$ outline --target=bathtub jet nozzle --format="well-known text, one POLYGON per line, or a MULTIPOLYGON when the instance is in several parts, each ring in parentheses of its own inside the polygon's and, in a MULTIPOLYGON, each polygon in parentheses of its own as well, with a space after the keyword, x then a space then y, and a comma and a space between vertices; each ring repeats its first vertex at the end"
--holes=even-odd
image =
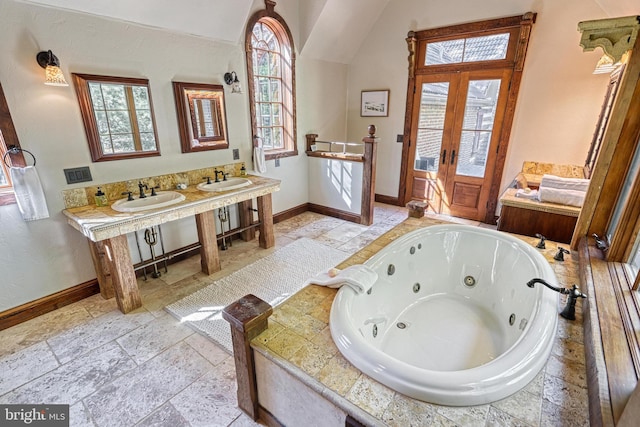
POLYGON ((534 288, 535 283, 540 283, 549 288, 559 293, 567 295, 567 302, 565 307, 560 314, 563 318, 570 320, 575 320, 575 306, 577 298, 586 298, 587 296, 580 292, 579 288, 575 284, 570 288, 562 288, 554 286, 548 283, 544 280, 539 278, 535 278, 526 283, 529 288, 534 288))

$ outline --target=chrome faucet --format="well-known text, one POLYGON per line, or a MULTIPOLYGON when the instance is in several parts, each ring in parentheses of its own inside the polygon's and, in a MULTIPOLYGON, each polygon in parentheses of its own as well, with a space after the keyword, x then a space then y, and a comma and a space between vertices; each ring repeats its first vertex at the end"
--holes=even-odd
POLYGON ((586 294, 582 294, 575 283, 571 288, 562 288, 554 286, 548 283, 544 280, 539 278, 533 278, 527 283, 527 287, 534 288, 535 283, 540 283, 549 288, 559 293, 567 295, 567 303, 563 311, 559 314, 564 318, 571 320, 575 320, 575 306, 577 298, 587 298, 586 294))
POLYGON ((139 191, 139 198, 145 198, 147 197, 145 193, 144 194, 144 189, 147 189, 148 191, 148 186, 147 184, 143 184, 141 181, 138 183, 139 191))

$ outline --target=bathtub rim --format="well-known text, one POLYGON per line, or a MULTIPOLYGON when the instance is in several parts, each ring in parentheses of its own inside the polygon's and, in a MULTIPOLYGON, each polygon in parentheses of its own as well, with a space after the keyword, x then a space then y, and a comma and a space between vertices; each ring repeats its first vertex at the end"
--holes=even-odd
MULTIPOLYGON (((536 300, 531 316, 521 337, 506 351, 492 361, 474 368, 455 371, 439 371, 424 369, 393 358, 375 347, 359 335, 356 328, 348 329, 345 324, 350 323, 349 304, 357 294, 351 287, 341 287, 333 302, 330 314, 330 329, 333 340, 343 356, 362 372, 393 389, 408 396, 431 403, 452 406, 470 406, 489 403, 502 399, 523 388, 536 377, 548 360, 554 341, 558 319, 558 294, 542 286, 537 286, 530 292, 535 292, 536 300), (429 375, 429 384, 418 384, 416 379, 429 375)), ((551 283, 557 283, 556 276, 548 262, 537 249, 518 238, 503 232, 460 224, 442 224, 421 228, 408 233, 391 242, 387 247, 399 246, 423 233, 436 234, 445 231, 466 231, 490 236, 512 243, 531 257, 543 278, 551 283)), ((381 250, 363 264, 372 266, 385 254, 381 250)))

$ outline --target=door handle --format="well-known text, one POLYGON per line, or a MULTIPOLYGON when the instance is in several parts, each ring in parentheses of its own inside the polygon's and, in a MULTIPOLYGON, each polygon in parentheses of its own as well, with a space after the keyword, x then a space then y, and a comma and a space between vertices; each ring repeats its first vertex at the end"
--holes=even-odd
POLYGON ((445 164, 446 160, 446 148, 443 152, 442 157, 442 164, 445 164))
POLYGON ((455 159, 456 153, 456 152, 454 149, 451 154, 451 157, 450 164, 453 164, 455 159))

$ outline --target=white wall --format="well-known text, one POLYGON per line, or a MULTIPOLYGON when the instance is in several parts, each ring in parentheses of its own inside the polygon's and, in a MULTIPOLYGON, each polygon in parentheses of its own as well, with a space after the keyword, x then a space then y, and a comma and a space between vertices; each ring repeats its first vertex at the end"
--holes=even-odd
POLYGON ((363 163, 328 159, 324 158, 310 157, 308 161, 309 191, 309 201, 315 204, 357 214, 361 214, 363 169, 363 163))
MULTIPOLYGON (((232 150, 181 154, 171 80, 213 83, 221 83, 225 72, 235 70, 245 89, 243 97, 227 93, 226 101, 230 148, 240 148, 240 160, 251 166, 251 139, 243 40, 236 44, 212 41, 85 15, 3 0, 0 4, 0 78, 21 145, 37 157, 37 165, 52 218, 29 223, 22 221, 16 205, 0 206, 0 311, 5 310, 95 278, 86 239, 67 224, 61 212, 64 207, 60 191, 82 185, 68 186, 62 169, 81 166, 90 166, 94 184, 137 178, 205 167, 232 162, 232 150), (51 49, 59 58, 67 80, 71 82, 71 72, 149 78, 161 153, 161 157, 92 163, 73 86, 63 88, 43 85, 44 72, 35 61, 36 52, 51 49)), ((314 61, 307 65, 304 57, 298 57, 297 67, 306 74, 298 79, 298 146, 304 151, 304 134, 317 130, 341 138, 345 136, 345 92, 328 91, 336 97, 326 100, 321 110, 307 103, 306 98, 314 99, 326 88, 346 88, 346 66, 328 64, 327 72, 314 61)), ((308 202, 307 157, 302 155, 284 159, 278 169, 269 161, 266 176, 282 179, 282 190, 273 196, 274 211, 278 212, 308 202)), ((195 236, 192 219, 168 224, 163 230, 170 250, 195 236)), ((294 23, 292 30, 296 38, 297 3, 293 0, 279 1, 276 10, 294 23)))
POLYGON ((476 2, 465 0, 392 0, 376 23, 349 68, 348 139, 360 140, 370 122, 377 126, 377 135, 381 140, 378 146, 376 193, 396 197, 398 192, 402 145, 396 142, 396 135, 403 133, 408 72, 406 36, 409 30, 420 30, 520 14, 530 11, 539 13, 531 37, 501 187, 505 188, 521 168, 523 161, 534 161, 577 164, 584 163, 606 87, 607 76, 591 74, 601 52, 583 53, 579 45, 580 34, 577 30, 577 22, 608 17, 594 0, 567 0, 560 2, 552 0, 495 0, 476 2), (363 89, 387 89, 391 90, 389 118, 363 118, 359 116, 360 94, 363 89))

